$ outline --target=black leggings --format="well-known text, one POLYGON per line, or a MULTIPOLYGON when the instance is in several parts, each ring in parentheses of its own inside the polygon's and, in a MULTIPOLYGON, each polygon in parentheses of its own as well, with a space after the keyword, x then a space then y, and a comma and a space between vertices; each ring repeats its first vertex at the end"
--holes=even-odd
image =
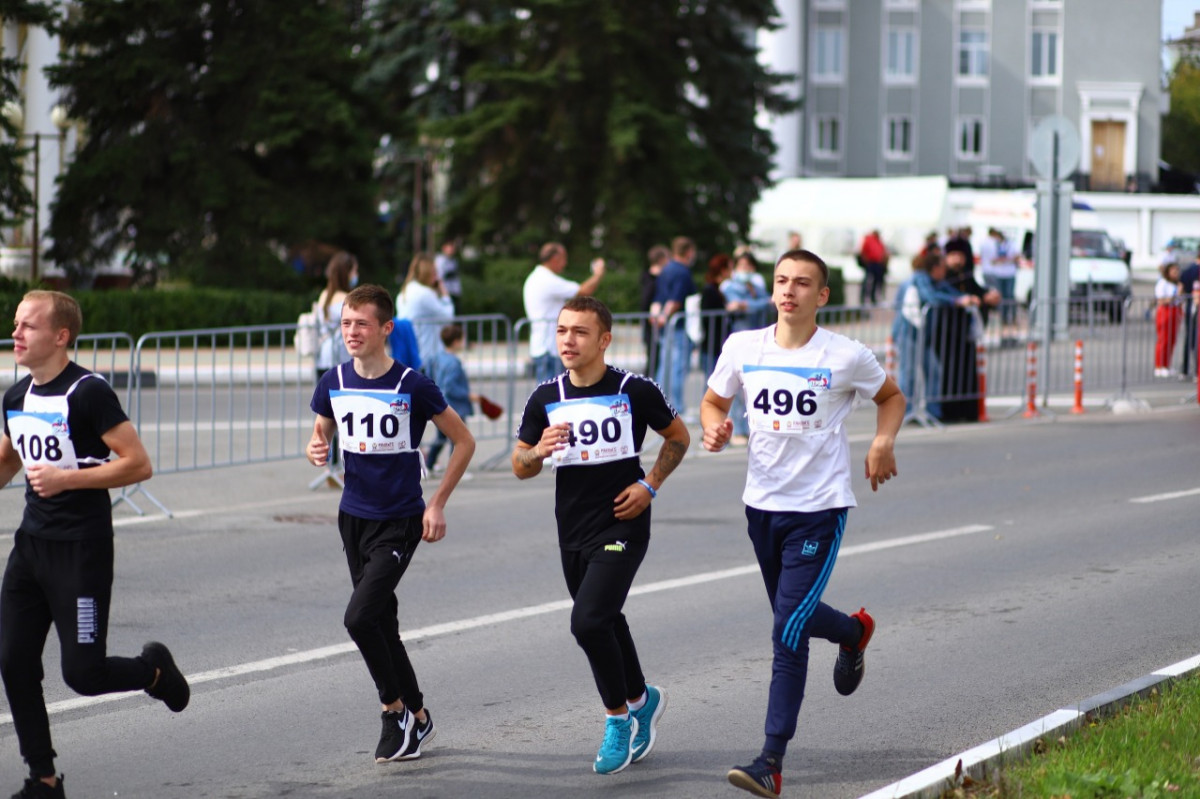
POLYGON ((562 565, 569 593, 574 601, 571 617, 571 631, 588 658, 598 690, 606 708, 614 710, 644 694, 646 684, 631 634, 622 610, 633 581, 647 550, 647 542, 621 542, 615 541, 588 551, 561 551, 562 565))
POLYGON ((55 541, 38 538, 17 530, 0 589, 0 667, 20 748, 34 778, 55 775, 54 758, 47 711, 42 689, 44 674, 41 657, 52 622, 60 640, 62 672, 66 684, 77 693, 88 696, 147 688, 154 678, 154 668, 139 658, 107 657, 106 641, 113 574, 113 537, 74 541, 55 541))
POLYGON ((398 617, 398 602, 395 591, 412 558, 422 534, 422 515, 393 520, 369 520, 339 511, 339 526, 354 589, 345 612, 344 624, 359 650, 376 685, 380 702, 386 705, 401 699, 414 714, 423 708, 423 700, 412 665, 400 636, 398 617))

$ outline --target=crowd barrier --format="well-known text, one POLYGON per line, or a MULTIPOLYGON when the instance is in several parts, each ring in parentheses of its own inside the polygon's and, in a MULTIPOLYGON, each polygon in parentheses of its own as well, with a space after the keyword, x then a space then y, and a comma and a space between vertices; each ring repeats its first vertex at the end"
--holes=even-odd
MULTIPOLYGON (((833 307, 820 309, 818 324, 862 342, 908 386, 912 405, 908 420, 936 426, 946 406, 959 409, 966 420, 996 416, 1029 410, 1030 345, 1036 346, 1036 391, 1045 409, 1049 395, 1075 391, 1117 399, 1134 389, 1165 381, 1155 370, 1156 327, 1154 298, 1139 298, 1102 305, 1092 302, 1065 301, 1017 309, 1007 325, 995 308, 985 318, 973 308, 949 314, 934 308, 922 308, 922 322, 915 338, 892 342, 896 311, 890 308, 833 307), (1077 377, 1076 341, 1080 343, 1085 366, 1077 377), (939 354, 937 364, 916 360, 925 351, 939 354)), ((153 333, 134 341, 126 333, 80 335, 72 358, 106 378, 116 388, 153 461, 157 475, 304 457, 314 420, 309 405, 317 374, 314 357, 297 352, 295 323, 153 333)), ((530 319, 511 320, 501 314, 457 317, 468 345, 460 355, 474 391, 501 405, 504 411, 494 421, 476 412, 467 423, 481 446, 474 469, 506 468, 515 431, 534 380, 528 346, 530 319)), ((676 314, 660 330, 646 314, 614 314, 613 341, 606 354, 609 364, 659 378, 665 393, 680 396, 684 419, 694 423, 714 359, 707 356, 702 333, 724 329, 724 311, 708 311, 698 315, 676 314), (687 334, 687 351, 671 343, 679 333, 687 334), (675 370, 680 356, 686 357, 686 369, 675 370)), ((1180 319, 1170 381, 1196 372, 1195 304, 1190 304, 1180 319)), ((9 386, 19 378, 10 340, 0 341, 0 376, 7 376, 9 386)), ((155 498, 137 486, 118 496, 140 512, 131 498, 140 491, 167 512, 155 498)))

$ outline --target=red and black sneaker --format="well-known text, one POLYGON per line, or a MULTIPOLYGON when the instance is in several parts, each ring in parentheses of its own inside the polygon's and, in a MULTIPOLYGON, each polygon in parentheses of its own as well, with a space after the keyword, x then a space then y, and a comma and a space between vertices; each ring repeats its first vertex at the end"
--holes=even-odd
POLYGON ((841 646, 836 660, 833 674, 835 687, 839 694, 847 696, 853 693, 860 684, 865 673, 864 652, 875 630, 875 621, 863 608, 850 616, 862 624, 863 632, 860 640, 855 647, 841 646))
POLYGON ((728 772, 727 777, 732 785, 758 796, 770 799, 780 799, 782 787, 782 778, 780 770, 772 761, 760 756, 751 764, 747 766, 736 766, 728 772))

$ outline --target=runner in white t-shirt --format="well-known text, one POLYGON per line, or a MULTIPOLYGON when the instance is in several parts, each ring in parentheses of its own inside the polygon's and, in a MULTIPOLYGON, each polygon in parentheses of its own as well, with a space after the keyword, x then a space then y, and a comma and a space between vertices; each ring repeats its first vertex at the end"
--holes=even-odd
POLYGON ((857 504, 851 488, 849 444, 843 424, 857 396, 873 399, 877 406, 877 431, 866 460, 866 475, 874 489, 897 474, 893 445, 905 413, 905 399, 894 381, 886 376, 873 353, 862 344, 817 326, 816 311, 829 301, 828 270, 821 258, 803 249, 782 254, 775 268, 772 301, 779 312, 776 326, 732 334, 726 342, 701 405, 704 448, 716 452, 726 447, 733 430, 728 413, 735 395, 744 396, 750 430, 748 474, 744 491, 748 528, 775 617, 773 632, 774 655, 762 754, 749 765, 732 768, 727 777, 733 785, 763 797, 779 797, 782 785, 781 766, 787 745, 794 734, 807 676, 809 638, 824 638, 841 646, 834 672, 835 687, 843 696, 853 693, 865 672, 863 654, 874 630, 874 621, 864 608, 850 616, 819 601, 836 560, 849 508, 857 504))

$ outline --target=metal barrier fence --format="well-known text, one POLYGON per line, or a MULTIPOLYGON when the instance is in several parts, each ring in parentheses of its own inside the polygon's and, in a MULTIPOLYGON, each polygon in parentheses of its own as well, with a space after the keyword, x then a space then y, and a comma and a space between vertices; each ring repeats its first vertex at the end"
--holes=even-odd
MULTIPOLYGON (((158 475, 303 457, 312 429, 311 397, 316 377, 315 358, 296 351, 297 324, 164 332, 142 336, 136 343, 125 333, 79 335, 72 359, 105 377, 116 388, 147 449, 158 475)), ((958 311, 956 316, 925 307, 918 335, 892 343, 895 312, 892 308, 823 307, 818 324, 862 342, 911 385, 912 420, 935 425, 947 404, 966 411, 1003 397, 1010 415, 1033 401, 1028 395, 1031 345, 1037 359, 1036 385, 1045 408, 1050 394, 1071 390, 1075 379, 1075 341, 1082 341, 1084 391, 1108 391, 1110 400, 1126 396, 1133 387, 1165 383, 1155 364, 1156 314, 1153 298, 1141 298, 1104 306, 1093 301, 1066 301, 1017 310, 1014 322, 1004 325, 996 308, 985 319, 976 311, 958 311), (937 377, 915 355, 927 350, 939 353, 937 377), (1047 344, 1043 321, 1054 331, 1047 344)), ((534 381, 528 346, 529 319, 511 320, 499 314, 457 317, 451 321, 463 327, 467 344, 460 356, 475 393, 489 397, 504 408, 495 421, 475 413, 467 423, 478 441, 497 445, 494 452, 477 454, 478 469, 506 465, 513 435, 534 381)), ((707 311, 689 320, 686 313, 675 314, 661 330, 651 325, 649 314, 616 314, 607 360, 612 365, 658 378, 669 398, 678 387, 685 419, 694 421, 713 361, 692 338, 699 331, 721 331, 727 320, 723 311, 707 311), (674 369, 685 350, 673 348, 670 337, 689 333, 685 369, 674 369)), ((1176 343, 1171 354, 1171 381, 1196 370, 1195 338, 1184 331, 1195 330, 1195 308, 1188 308, 1177 322, 1176 343)), ((10 340, 0 341, 0 374, 20 379, 10 340)), ((116 502, 129 500, 139 490, 168 513, 153 497, 137 486, 124 490, 116 502)))

